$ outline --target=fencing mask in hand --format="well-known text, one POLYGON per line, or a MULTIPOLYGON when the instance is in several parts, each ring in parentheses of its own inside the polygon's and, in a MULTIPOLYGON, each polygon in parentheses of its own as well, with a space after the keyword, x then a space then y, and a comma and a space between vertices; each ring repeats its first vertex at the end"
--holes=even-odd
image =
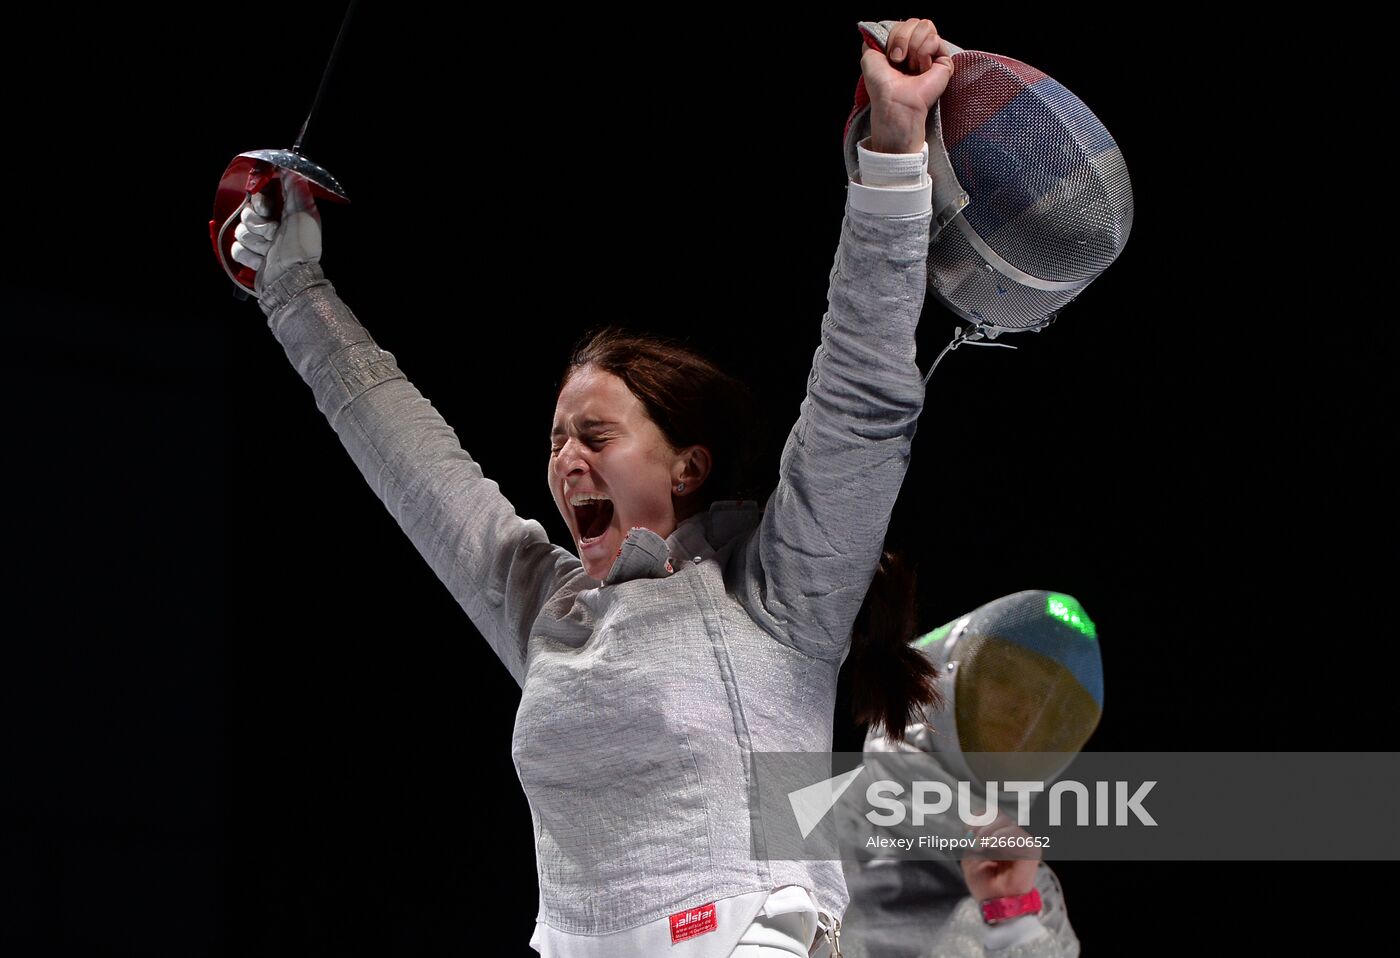
MULTIPOLYGON (((1132 189, 1123 156, 1105 127, 1080 99, 1044 73, 1010 57, 947 46, 955 63, 952 79, 929 116, 927 136, 934 203, 927 268, 928 287, 938 300, 973 327, 962 337, 968 340, 991 339, 1005 332, 1042 329, 1117 258, 1126 243, 1133 217, 1132 189)), ((870 134, 870 105, 862 77, 845 131, 845 160, 852 179, 859 170, 856 144, 870 134)), ((883 50, 895 21, 859 23, 867 44, 883 50)))

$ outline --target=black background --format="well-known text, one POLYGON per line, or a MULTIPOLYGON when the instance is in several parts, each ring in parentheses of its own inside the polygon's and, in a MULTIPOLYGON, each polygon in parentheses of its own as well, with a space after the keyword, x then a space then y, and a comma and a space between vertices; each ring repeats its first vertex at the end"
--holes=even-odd
MULTIPOLYGON (((568 348, 587 325, 610 319, 688 339, 759 390, 772 465, 803 394, 845 201, 841 135, 859 68, 858 19, 924 12, 955 42, 1034 63, 1080 96, 1112 129, 1132 172, 1137 216, 1123 257, 1045 332, 951 355, 932 382, 890 542, 917 557, 926 628, 1020 588, 1072 592, 1098 622, 1107 669, 1105 717, 1090 746, 1102 750, 1375 750, 1393 747, 1394 627, 1383 612, 1396 569, 1393 476, 1380 465, 1394 445, 1393 308, 1382 315, 1390 249, 1381 240, 1393 175, 1364 23, 1338 15, 1327 26, 1163 7, 1132 21, 1066 9, 630 12, 472 15, 422 3, 364 3, 304 149, 345 184, 353 205, 323 208, 326 274, 522 513, 568 542, 542 477, 554 386, 568 348)), ((3 280, 15 628, 3 645, 0 949, 10 954, 173 955, 526 954, 537 900, 530 817, 508 754, 518 688, 359 477, 251 302, 239 302, 211 256, 206 227, 217 177, 238 151, 292 145, 340 22, 338 3, 286 7, 33 12, 10 23, 3 280)), ((1056 866, 1087 954, 1175 952, 1224 939, 1278 946, 1352 921, 1354 895, 1394 892, 1389 866, 1285 863, 1067 863, 1056 866)), ((930 302, 918 334, 925 369, 956 323, 930 302)), ((1381 788, 1334 814, 1341 829, 1391 807, 1381 788)), ((1260 796, 1220 795, 1222 814, 1244 816, 1260 796)), ((859 731, 844 723, 836 746, 859 748, 859 731)))

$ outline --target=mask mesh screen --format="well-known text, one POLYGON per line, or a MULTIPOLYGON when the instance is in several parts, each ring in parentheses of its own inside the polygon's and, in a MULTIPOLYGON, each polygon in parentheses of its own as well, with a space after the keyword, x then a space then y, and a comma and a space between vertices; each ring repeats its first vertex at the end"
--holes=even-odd
POLYGON ((959 182, 971 199, 958 218, 938 233, 930 247, 929 282, 941 301, 966 317, 1013 330, 1040 326, 1116 259, 1126 242, 1133 216, 1132 192, 1126 166, 1117 144, 1087 106, 1059 83, 1034 68, 1008 57, 966 50, 954 56, 955 71, 939 107, 945 148, 959 182), (970 230, 1011 268, 1048 283, 1072 283, 1070 290, 1043 290, 1007 274, 966 240, 964 229, 970 230))

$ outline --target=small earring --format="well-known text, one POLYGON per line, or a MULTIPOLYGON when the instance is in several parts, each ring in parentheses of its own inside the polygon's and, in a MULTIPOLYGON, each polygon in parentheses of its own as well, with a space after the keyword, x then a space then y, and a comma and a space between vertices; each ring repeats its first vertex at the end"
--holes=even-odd
POLYGON ((686 483, 682 482, 677 485, 676 490, 679 493, 683 492, 685 488, 685 484, 686 483))

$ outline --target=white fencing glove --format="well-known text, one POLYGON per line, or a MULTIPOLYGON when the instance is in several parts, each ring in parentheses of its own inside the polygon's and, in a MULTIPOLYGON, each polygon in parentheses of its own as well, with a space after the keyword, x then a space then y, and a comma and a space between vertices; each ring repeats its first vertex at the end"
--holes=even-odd
POLYGON ((308 182, 305 178, 286 170, 281 170, 277 181, 282 184, 283 206, 280 220, 272 216, 273 204, 264 193, 254 194, 241 214, 231 251, 233 260, 256 271, 254 287, 259 296, 267 285, 274 282, 295 264, 318 262, 322 252, 320 216, 308 182))

